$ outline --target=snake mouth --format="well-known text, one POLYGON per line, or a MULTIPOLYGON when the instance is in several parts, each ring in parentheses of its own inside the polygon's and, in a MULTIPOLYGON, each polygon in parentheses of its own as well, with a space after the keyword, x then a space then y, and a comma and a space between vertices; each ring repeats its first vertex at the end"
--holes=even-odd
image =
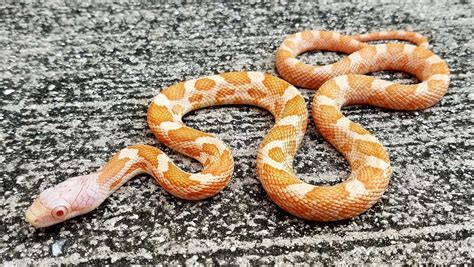
POLYGON ((32 226, 36 228, 41 227, 39 223, 39 218, 33 214, 33 212, 28 208, 25 213, 26 221, 32 225, 32 226))

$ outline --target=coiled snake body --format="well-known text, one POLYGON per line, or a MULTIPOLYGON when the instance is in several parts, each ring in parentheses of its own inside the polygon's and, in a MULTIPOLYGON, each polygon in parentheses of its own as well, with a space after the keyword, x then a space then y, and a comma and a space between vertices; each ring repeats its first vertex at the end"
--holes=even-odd
POLYGON ((98 171, 88 175, 71 178, 42 192, 26 212, 26 218, 34 227, 45 227, 88 212, 96 208, 113 192, 128 180, 139 173, 147 173, 153 176, 165 190, 178 197, 191 200, 205 199, 218 193, 228 184, 233 172, 234 164, 230 149, 216 136, 187 127, 180 119, 189 111, 210 106, 232 104, 254 105, 270 111, 275 118, 275 124, 261 142, 257 155, 257 171, 259 179, 271 199, 286 211, 304 219, 320 221, 332 221, 350 218, 363 212, 376 203, 387 187, 391 171, 389 157, 382 144, 369 132, 342 115, 340 108, 347 105, 364 104, 399 110, 414 110, 426 108, 438 102, 447 90, 449 82, 449 71, 445 62, 426 48, 426 38, 418 34, 400 31, 368 34, 351 37, 325 31, 308 31, 290 35, 277 50, 276 63, 280 75, 291 83, 303 87, 317 89, 312 105, 314 122, 322 136, 344 155, 351 167, 351 174, 345 181, 333 186, 313 186, 298 179, 293 170, 293 161, 306 129, 308 116, 304 99, 295 87, 285 81, 270 75, 258 72, 235 72, 205 77, 176 84, 164 90, 153 100, 148 110, 148 124, 159 141, 183 154, 198 160, 204 166, 200 173, 189 173, 180 169, 159 149, 146 145, 134 145, 123 149, 114 155, 108 163, 98 171), (337 63, 321 67, 312 67, 298 61, 295 57, 302 52, 316 49, 346 52, 351 54, 337 63), (419 84, 401 85, 359 74, 380 70, 394 70, 408 72, 421 80, 419 84), (398 39, 407 40, 419 45, 393 44, 369 45, 363 42, 378 39, 398 39))

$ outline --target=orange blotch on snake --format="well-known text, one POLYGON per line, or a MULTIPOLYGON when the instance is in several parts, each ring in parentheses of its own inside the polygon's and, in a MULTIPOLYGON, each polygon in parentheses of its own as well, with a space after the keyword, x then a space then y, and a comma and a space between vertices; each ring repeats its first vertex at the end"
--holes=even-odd
POLYGON ((199 138, 200 137, 208 137, 212 135, 210 135, 194 129, 187 127, 181 127, 181 128, 174 130, 169 130, 168 133, 169 139, 173 140, 175 143, 186 142, 192 142, 199 138))
POLYGON ((191 175, 181 170, 173 164, 170 161, 168 164, 168 168, 164 175, 171 184, 171 185, 166 184, 168 183, 163 183, 162 186, 166 188, 166 189, 170 191, 174 191, 175 188, 187 188, 193 186, 199 185, 199 182, 197 181, 192 180, 188 177, 191 175))
POLYGON ((337 99, 339 95, 340 89, 336 83, 334 79, 332 79, 324 83, 324 86, 320 88, 320 89, 318 92, 318 96, 321 95, 325 96, 331 99, 337 99))
MULTIPOLYGON (((398 63, 398 68, 402 71, 410 73, 410 71, 407 66, 411 65, 410 64, 410 61, 409 56, 401 53, 397 61, 398 63)), ((386 59, 382 57, 381 56, 377 62, 377 64, 384 64, 386 63, 382 61, 386 59)), ((416 77, 420 77, 417 73, 413 73, 416 77)), ((386 67, 389 68, 389 66, 386 67)))
MULTIPOLYGON (((406 44, 394 43, 388 43, 387 45, 386 43, 387 52, 388 54, 393 55, 400 55, 404 53, 405 45, 406 44)), ((374 49, 376 48, 373 45, 374 49)))
POLYGON ((157 166, 157 156, 162 153, 161 151, 153 147, 146 145, 134 145, 129 148, 136 149, 140 152, 138 152, 139 157, 146 159, 152 166, 157 166))
MULTIPOLYGON (((345 57, 345 58, 333 64, 332 70, 328 71, 326 75, 327 75, 328 79, 335 76, 348 73, 352 70, 354 74, 355 73, 359 73, 363 71, 362 68, 363 66, 359 64, 354 66, 352 66, 352 61, 350 57, 345 57)), ((325 80, 322 80, 318 83, 322 84, 325 80)))
POLYGON ((315 67, 304 63, 300 61, 296 63, 295 68, 296 68, 303 72, 313 72, 315 68, 315 67))
POLYGON ((284 150, 286 154, 290 156, 294 156, 296 154, 297 150, 298 149, 296 140, 292 139, 287 142, 285 146, 285 150, 284 150))
POLYGON ((230 84, 238 86, 245 85, 251 83, 251 81, 246 72, 232 72, 230 73, 224 73, 219 75, 222 77, 230 84))
POLYGON ((296 44, 291 40, 288 39, 284 41, 283 44, 292 50, 295 50, 296 46, 296 44))
POLYGON ((281 110, 282 110, 283 104, 279 102, 276 102, 274 105, 273 110, 273 114, 275 115, 280 114, 281 110))
POLYGON ((200 91, 207 91, 215 87, 216 83, 214 80, 207 78, 200 78, 202 79, 198 79, 195 84, 195 88, 200 91))
POLYGON ((416 58, 422 59, 426 59, 432 56, 433 54, 432 52, 424 48, 418 47, 413 50, 412 55, 416 58))
POLYGON ((445 74, 445 75, 449 74, 449 70, 446 64, 447 63, 441 62, 440 63, 436 63, 431 65, 430 70, 430 75, 441 74, 445 74))
POLYGON ((109 190, 111 191, 115 189, 115 187, 119 185, 123 182, 123 178, 138 170, 140 170, 144 172, 148 169, 147 165, 144 163, 137 163, 132 166, 126 171, 124 175, 122 175, 120 179, 118 179, 111 183, 110 187, 109 185, 109 190))
MULTIPOLYGON (((248 102, 245 99, 240 96, 236 96, 233 98, 233 102, 238 105, 241 104, 245 104, 248 102)), ((254 101, 256 102, 259 100, 254 101)))
POLYGON ((209 155, 216 156, 220 154, 219 150, 216 145, 212 144, 204 143, 202 147, 202 151, 207 154, 209 155))
POLYGON ((282 163, 285 159, 285 155, 282 149, 278 147, 273 147, 275 148, 270 149, 268 153, 268 156, 274 160, 274 161, 282 163))
POLYGON ((369 141, 361 140, 356 139, 355 141, 354 139, 354 148, 355 150, 360 152, 361 153, 369 156, 373 156, 383 160, 389 163, 389 159, 387 154, 385 150, 381 144, 369 141))
POLYGON ((181 105, 177 104, 178 105, 174 105, 172 109, 173 113, 176 114, 181 114, 184 110, 184 109, 181 105))
POLYGON ((261 144, 261 147, 263 147, 270 143, 270 142, 275 141, 286 140, 288 137, 295 136, 297 132, 294 126, 290 125, 279 125, 281 126, 277 126, 273 127, 265 137, 261 144))
POLYGON ((375 167, 369 166, 363 166, 357 170, 357 180, 358 180, 363 183, 365 188, 369 190, 379 188, 381 188, 381 181, 385 182, 385 185, 388 184, 388 177, 385 177, 385 175, 384 170, 375 167))
POLYGON ((306 105, 306 104, 304 100, 301 96, 295 96, 287 102, 285 106, 281 115, 281 117, 292 116, 294 115, 299 116, 305 116, 307 113, 306 108, 300 108, 306 105))
POLYGON ((350 88, 357 91, 362 90, 366 90, 366 88, 371 86, 374 79, 374 78, 370 76, 356 75, 346 75, 348 82, 350 88))
POLYGON ((324 40, 328 41, 332 39, 333 34, 332 32, 324 31, 320 31, 320 37, 323 41, 324 40))
POLYGON ((360 126, 360 125, 351 121, 349 124, 349 127, 350 131, 354 132, 361 135, 369 134, 371 133, 360 126))
POLYGON ((187 99, 192 103, 199 102, 203 99, 203 95, 201 94, 194 94, 187 99))
POLYGON ((155 124, 158 125, 163 122, 171 121, 175 121, 171 112, 169 112, 168 108, 164 106, 157 106, 156 104, 152 103, 149 109, 148 114, 148 120, 151 124, 155 124))
POLYGON ((375 46, 367 46, 359 51, 360 57, 364 59, 370 59, 376 55, 376 50, 375 46))
POLYGON ((262 171, 263 169, 263 175, 259 177, 266 177, 266 184, 272 186, 285 187, 293 184, 300 183, 300 181, 293 175, 284 170, 281 170, 273 167, 267 164, 263 164, 262 171))
POLYGON ((347 199, 348 193, 344 188, 343 183, 341 183, 332 187, 329 191, 327 187, 318 186, 312 189, 314 190, 309 191, 305 196, 308 200, 313 201, 323 207, 322 210, 328 210, 326 211, 332 210, 335 206, 340 205, 341 200, 347 199))
POLYGON ((278 51, 276 57, 280 59, 278 60, 284 60, 288 58, 292 58, 293 56, 293 54, 287 50, 282 49, 278 51))
POLYGON ((127 159, 119 159, 119 153, 113 156, 113 157, 102 169, 98 178, 97 181, 98 184, 102 185, 111 178, 117 175, 123 169, 125 165, 130 159, 126 158, 127 159))
POLYGON ((182 153, 188 156, 196 159, 196 158, 200 157, 201 153, 201 151, 197 148, 193 146, 188 146, 190 147, 183 147, 182 149, 182 153))
POLYGON ((339 120, 343 116, 339 110, 339 109, 334 106, 330 105, 314 105, 316 106, 313 111, 316 111, 316 117, 318 117, 318 122, 321 121, 322 123, 323 119, 326 123, 331 124, 336 124, 337 120, 339 120))
POLYGON ((414 32, 406 32, 403 34, 409 38, 415 38, 417 34, 414 32))
MULTIPOLYGON (((335 147, 336 146, 338 150, 339 151, 344 155, 348 155, 353 149, 353 146, 351 142, 346 142, 342 143, 336 143, 335 147)), ((345 138, 350 138, 345 134, 343 135, 347 137, 345 138)))
MULTIPOLYGON (((322 136, 323 136, 328 140, 334 140, 336 136, 336 129, 333 127, 327 127, 327 125, 323 126, 325 127, 321 126, 318 130, 322 136)), ((320 124, 322 124, 320 125, 326 124, 325 120, 324 122, 314 122, 320 124)))
MULTIPOLYGON (((414 95, 416 91, 417 87, 417 85, 407 85, 393 84, 388 87, 385 90, 388 95, 397 96, 401 94, 399 93, 402 93, 406 95, 414 95)), ((393 96, 392 99, 390 100, 393 100, 393 96)))
POLYGON ((209 167, 208 167, 201 172, 204 174, 211 174, 217 176, 227 172, 232 168, 233 164, 232 156, 229 150, 225 150, 221 155, 218 160, 217 160, 209 165, 209 167))
POLYGON ((247 92, 250 96, 256 99, 258 99, 262 98, 266 96, 266 93, 262 91, 255 87, 253 87, 249 89, 248 88, 247 92))
POLYGON ((269 89, 272 93, 272 94, 283 95, 285 91, 289 86, 289 84, 283 81, 282 80, 270 75, 265 75, 265 77, 263 81, 264 86, 269 89))
POLYGON ((303 31, 301 34, 302 39, 308 42, 311 42, 313 39, 313 35, 311 31, 303 31))
POLYGON ((365 161, 360 159, 352 159, 354 160, 349 160, 350 165, 352 169, 352 171, 355 171, 356 170, 365 164, 365 161))
POLYGON ((217 93, 216 96, 219 100, 219 98, 224 98, 228 96, 234 95, 235 94, 235 90, 234 89, 226 88, 222 88, 224 89, 220 89, 217 93))
POLYGON ((173 101, 180 100, 184 95, 185 91, 184 82, 183 84, 182 82, 175 85, 171 86, 164 90, 163 90, 162 94, 166 95, 168 99, 173 101))
POLYGON ((431 92, 435 92, 440 91, 440 88, 442 88, 446 86, 446 83, 444 81, 440 80, 429 80, 428 83, 428 90, 431 92))

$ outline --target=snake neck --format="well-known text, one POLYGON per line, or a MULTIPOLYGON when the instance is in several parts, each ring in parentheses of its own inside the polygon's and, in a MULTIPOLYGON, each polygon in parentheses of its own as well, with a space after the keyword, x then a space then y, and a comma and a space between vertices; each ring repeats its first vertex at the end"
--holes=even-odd
POLYGON ((146 162, 150 162, 138 154, 138 149, 131 146, 121 150, 112 157, 97 173, 98 175, 95 182, 102 191, 107 192, 107 197, 136 175, 150 172, 150 168, 146 162))

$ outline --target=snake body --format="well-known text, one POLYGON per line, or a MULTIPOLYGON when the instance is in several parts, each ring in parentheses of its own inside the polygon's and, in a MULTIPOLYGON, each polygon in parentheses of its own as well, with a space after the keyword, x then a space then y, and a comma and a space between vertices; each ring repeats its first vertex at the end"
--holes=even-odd
POLYGON ((446 92, 449 82, 449 71, 445 62, 426 48, 426 38, 413 33, 395 32, 362 35, 351 37, 329 32, 308 31, 295 34, 285 40, 277 52, 276 65, 281 76, 290 82, 259 72, 232 72, 185 81, 164 89, 151 103, 148 110, 148 124, 159 141, 181 153, 199 161, 204 168, 198 173, 188 173, 179 168, 159 149, 146 145, 135 145, 124 148, 115 154, 104 167, 91 174, 71 178, 42 192, 26 212, 26 218, 34 227, 43 227, 58 223, 93 210, 124 183, 137 174, 147 173, 154 177, 165 190, 178 197, 190 200, 205 199, 218 193, 226 186, 232 176, 234 165, 232 154, 228 147, 216 136, 187 127, 181 120, 186 112, 211 106, 233 104, 257 106, 269 111, 275 118, 275 124, 263 139, 257 154, 257 174, 269 197, 285 211, 304 219, 320 221, 335 221, 353 217, 367 210, 379 199, 388 186, 391 171, 389 157, 382 144, 369 132, 342 115, 341 108, 346 105, 365 104, 400 110, 422 109, 434 105, 446 92), (319 89, 315 95, 312 106, 314 122, 322 136, 344 155, 351 167, 351 173, 345 181, 333 186, 313 186, 297 178, 293 169, 293 160, 306 130, 308 115, 304 99, 295 87, 289 83, 309 88, 319 89), (340 51, 352 54, 339 62, 323 67, 314 67, 303 64, 294 58, 300 53, 317 49, 340 51), (400 85, 360 74, 379 70, 397 70, 411 73, 420 80, 420 84, 400 85), (380 39, 394 39, 394 33, 396 38, 411 41, 419 45, 393 44, 369 45, 360 41, 380 39))

